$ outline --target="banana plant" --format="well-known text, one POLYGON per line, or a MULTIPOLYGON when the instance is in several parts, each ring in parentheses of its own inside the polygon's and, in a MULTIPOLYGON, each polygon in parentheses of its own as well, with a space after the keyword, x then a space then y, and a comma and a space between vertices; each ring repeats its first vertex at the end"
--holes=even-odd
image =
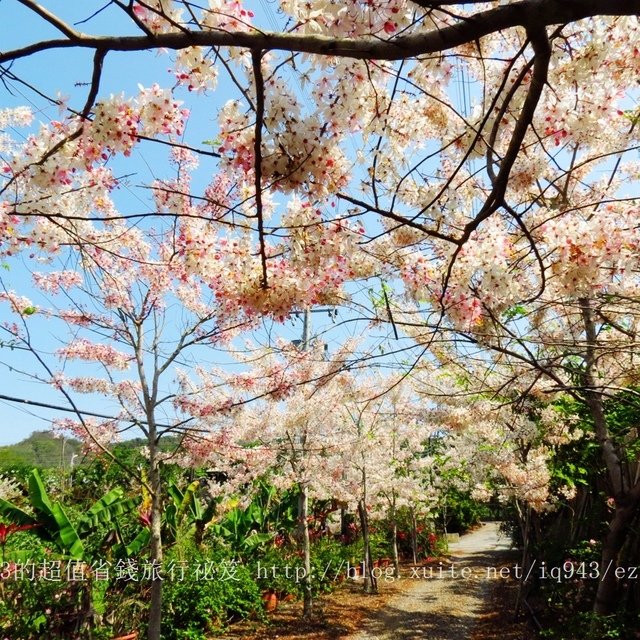
POLYGON ((246 509, 235 507, 228 511, 219 522, 212 526, 214 533, 223 539, 233 548, 244 554, 250 554, 263 544, 271 540, 279 533, 282 528, 289 529, 295 524, 295 495, 287 493, 280 495, 276 488, 266 482, 261 482, 253 500, 246 509))
POLYGON ((212 525, 213 532, 231 546, 235 550, 243 554, 247 554, 253 552, 257 547, 273 538, 274 533, 260 532, 256 530, 257 523, 250 513, 248 513, 249 509, 245 510, 236 507, 229 511, 220 522, 212 525))
MULTIPOLYGON (((198 495, 200 480, 194 480, 182 491, 174 481, 167 487, 167 502, 163 512, 163 541, 166 546, 171 546, 194 530, 196 542, 200 542, 206 525, 210 522, 215 513, 216 504, 212 501, 205 509, 198 495)), ((134 539, 127 544, 117 546, 115 552, 126 557, 134 557, 146 547, 150 540, 150 534, 148 514, 145 504, 146 495, 143 491, 140 519, 143 526, 134 539)), ((124 536, 118 535, 121 540, 124 536)))
POLYGON ((25 528, 30 528, 33 534, 48 542, 52 542, 62 556, 74 560, 86 560, 83 540, 97 525, 116 521, 116 517, 134 509, 137 504, 136 498, 125 498, 122 488, 114 488, 93 504, 74 526, 69 519, 60 501, 51 501, 38 470, 34 468, 29 478, 28 489, 31 509, 34 513, 29 513, 11 502, 0 499, 0 516, 8 520, 11 524, 25 528))
POLYGON ((203 520, 206 511, 209 516, 209 510, 203 509, 202 504, 197 494, 200 484, 200 480, 195 480, 188 485, 183 492, 173 481, 169 486, 167 490, 169 501, 164 511, 165 541, 170 544, 177 540, 181 532, 188 530, 197 525, 197 523, 203 520))

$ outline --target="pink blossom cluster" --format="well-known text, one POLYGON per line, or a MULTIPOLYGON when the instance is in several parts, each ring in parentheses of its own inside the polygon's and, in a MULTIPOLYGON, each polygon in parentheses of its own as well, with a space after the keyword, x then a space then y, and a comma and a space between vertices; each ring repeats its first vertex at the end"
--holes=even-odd
POLYGON ((267 246, 266 267, 266 287, 263 278, 263 267, 258 248, 248 237, 218 238, 204 230, 188 225, 178 238, 178 247, 187 273, 194 275, 202 279, 216 297, 222 315, 233 317, 244 315, 250 318, 265 315, 283 319, 288 316, 292 308, 302 308, 315 304, 333 304, 343 296, 342 285, 356 273, 349 267, 347 256, 335 254, 346 243, 351 232, 344 228, 328 226, 323 229, 323 243, 314 246, 310 242, 308 252, 300 252, 297 246, 290 250, 285 246, 267 246))
POLYGON ((146 0, 143 2, 133 2, 132 6, 135 16, 151 31, 155 33, 162 33, 174 30, 177 24, 181 23, 182 9, 177 9, 173 0, 146 0))
POLYGON ((252 30, 251 22, 254 17, 254 13, 251 9, 246 9, 243 3, 238 0, 208 0, 208 5, 203 9, 202 16, 202 24, 206 29, 244 32, 252 30))
POLYGON ((328 34, 345 37, 355 37, 367 35, 374 35, 381 37, 392 35, 411 23, 412 7, 404 0, 378 0, 374 1, 352 0, 341 2, 334 0, 315 0, 311 1, 293 0, 285 0, 281 3, 282 9, 297 20, 297 31, 308 34, 328 34))
MULTIPOLYGON (((261 169, 264 183, 275 189, 288 193, 293 191, 306 192, 313 197, 322 197, 337 191, 346 185, 349 178, 350 166, 339 144, 340 140, 317 115, 303 115, 297 98, 290 92, 282 79, 277 77, 269 80, 266 87, 267 93, 265 128, 262 134, 261 154, 262 158, 261 169)), ((223 156, 224 165, 242 180, 251 180, 255 159, 255 129, 238 101, 228 101, 221 111, 219 118, 221 144, 217 149, 223 156)))
POLYGON ((605 290, 617 289, 616 281, 628 271, 632 271, 638 268, 638 248, 640 248, 640 233, 636 222, 638 213, 635 208, 623 209, 617 206, 607 205, 596 216, 566 215, 561 218, 546 222, 541 229, 545 243, 552 251, 551 268, 554 278, 552 285, 560 295, 583 295, 605 290))
POLYGON ((78 339, 70 342, 62 348, 56 351, 57 357, 71 359, 82 360, 90 362, 98 362, 107 368, 112 368, 121 370, 125 370, 129 367, 132 357, 124 353, 119 351, 111 345, 91 342, 85 339, 78 339))
POLYGON ((148 88, 140 87, 140 91, 135 100, 128 100, 121 96, 112 96, 97 103, 91 120, 82 121, 75 116, 63 121, 55 121, 41 127, 38 135, 29 136, 20 156, 16 156, 7 164, 6 171, 20 178, 26 188, 46 191, 54 188, 67 189, 81 180, 110 188, 115 184, 110 173, 102 171, 93 172, 95 164, 105 162, 113 152, 127 156, 138 141, 138 136, 181 135, 188 111, 180 108, 180 103, 172 98, 169 90, 162 89, 156 84, 148 88), (48 151, 56 146, 60 147, 57 153, 51 155, 48 151), (88 179, 81 176, 79 172, 88 172, 88 179))
POLYGON ((83 281, 81 274, 76 271, 67 270, 63 271, 51 272, 46 273, 38 272, 34 273, 32 277, 35 285, 41 290, 52 293, 58 293, 62 290, 67 291, 81 285, 83 281))
POLYGON ((203 91, 207 89, 215 89, 217 82, 218 73, 217 68, 210 59, 205 58, 204 49, 197 47, 191 47, 176 52, 175 69, 175 77, 179 84, 186 86, 189 91, 203 91))
POLYGON ((86 417, 81 422, 67 418, 54 420, 52 427, 56 432, 69 434, 77 438, 82 442, 85 451, 101 455, 104 451, 104 447, 106 447, 119 439, 118 432, 118 421, 114 420, 102 420, 86 417))
MULTIPOLYGON (((4 158, 8 154, 14 153, 19 144, 9 136, 6 130, 11 127, 26 127, 30 126, 33 120, 33 114, 31 109, 27 107, 21 106, 22 107, 0 109, 0 153, 4 158)), ((0 175, 6 176, 11 174, 11 167, 0 161, 0 175)))
POLYGON ((13 291, 0 291, 0 301, 4 301, 8 302, 13 312, 23 316, 32 315, 36 310, 32 302, 29 298, 20 295, 13 291))

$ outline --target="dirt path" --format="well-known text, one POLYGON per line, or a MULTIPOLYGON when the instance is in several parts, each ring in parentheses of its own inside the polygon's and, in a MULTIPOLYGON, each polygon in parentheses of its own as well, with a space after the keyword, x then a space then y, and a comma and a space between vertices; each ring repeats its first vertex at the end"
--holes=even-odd
POLYGON ((403 576, 406 588, 389 600, 386 606, 378 611, 375 616, 365 622, 361 631, 349 636, 347 640, 387 640, 425 638, 432 640, 462 640, 470 638, 474 626, 481 615, 486 614, 489 607, 489 596, 493 582, 496 578, 492 569, 507 558, 514 558, 508 539, 500 535, 498 524, 489 522, 476 531, 461 537, 459 542, 449 544, 450 561, 427 567, 416 567, 403 576))

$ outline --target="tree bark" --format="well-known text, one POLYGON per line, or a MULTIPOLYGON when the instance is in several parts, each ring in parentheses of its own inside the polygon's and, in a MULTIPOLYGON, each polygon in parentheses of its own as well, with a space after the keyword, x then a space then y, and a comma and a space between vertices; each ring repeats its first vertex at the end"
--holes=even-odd
POLYGON ((597 332, 591 300, 584 298, 579 300, 586 337, 584 383, 584 397, 592 418, 603 461, 606 467, 609 489, 615 505, 615 509, 603 542, 599 580, 593 610, 595 614, 602 616, 610 615, 617 609, 619 581, 616 575, 620 553, 630 533, 630 527, 640 507, 640 482, 631 478, 618 450, 610 434, 604 407, 603 396, 596 377, 597 353, 597 332))
POLYGON ((303 618, 308 619, 312 617, 313 613, 313 601, 311 567, 311 554, 308 515, 308 495, 305 485, 300 485, 300 492, 298 498, 298 513, 300 533, 300 537, 303 553, 303 567, 304 575, 302 576, 303 594, 303 618))
POLYGON ((619 601, 619 589, 620 583, 616 575, 620 553, 627 539, 631 524, 638 512, 638 499, 629 500, 629 504, 616 508, 608 529, 603 545, 600 567, 600 580, 598 584, 593 611, 598 615, 603 616, 610 615, 615 612, 619 601))
POLYGON ((162 581, 156 571, 160 571, 163 559, 163 551, 161 531, 162 507, 162 491, 160 463, 157 456, 157 445, 153 445, 150 449, 150 486, 152 491, 151 518, 151 542, 150 549, 151 571, 151 591, 148 634, 148 640, 160 640, 161 636, 162 601, 162 581))
MULTIPOLYGON (((524 0, 481 11, 452 25, 424 33, 401 36, 388 40, 377 38, 337 38, 321 35, 301 35, 294 33, 273 33, 261 31, 191 30, 186 29, 150 35, 122 36, 99 36, 85 34, 64 23, 52 14, 42 17, 64 32, 65 37, 39 41, 23 47, 0 53, 0 63, 5 63, 40 52, 61 48, 86 48, 103 51, 133 51, 156 50, 162 48, 177 50, 198 46, 205 47, 240 47, 257 51, 279 50, 358 59, 399 60, 443 51, 478 40, 484 36, 519 26, 538 29, 551 25, 567 23, 598 15, 640 15, 640 0, 524 0)), ((20 0, 38 14, 36 6, 27 0, 20 0)), ((422 0, 418 3, 428 8, 432 4, 427 0, 422 0)))
POLYGON ((418 559, 418 555, 417 532, 417 523, 416 519, 415 510, 411 507, 411 541, 412 555, 413 563, 417 565, 418 559))
POLYGON ((364 553, 364 589, 365 593, 377 593, 377 580, 373 572, 373 566, 371 550, 367 510, 365 500, 361 499, 358 503, 358 511, 360 519, 362 532, 364 553))
POLYGON ((394 576, 399 579, 400 576, 399 558, 397 537, 398 533, 397 517, 396 506, 396 499, 394 493, 392 500, 391 516, 392 528, 392 550, 394 569, 394 576))

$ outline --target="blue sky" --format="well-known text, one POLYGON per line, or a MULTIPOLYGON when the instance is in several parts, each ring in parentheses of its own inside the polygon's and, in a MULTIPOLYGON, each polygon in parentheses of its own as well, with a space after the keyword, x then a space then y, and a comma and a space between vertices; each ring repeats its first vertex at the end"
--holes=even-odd
MULTIPOLYGON (((10 70, 19 77, 54 99, 59 94, 69 97, 71 107, 79 108, 83 104, 87 90, 85 84, 91 77, 91 57, 87 53, 70 50, 46 53, 18 61, 10 70)), ((145 52, 138 54, 113 53, 107 56, 100 95, 118 94, 133 95, 138 92, 138 82, 147 86, 155 80, 169 87, 174 80, 168 70, 170 57, 145 52)), ((47 384, 34 382, 23 370, 47 377, 31 356, 21 351, 4 348, 0 354, 0 394, 59 405, 66 405, 64 398, 47 384)), ((125 164, 127 173, 133 173, 124 186, 120 187, 114 197, 124 211, 139 211, 148 209, 150 205, 145 193, 136 189, 134 185, 150 182, 154 176, 168 177, 165 150, 141 145, 135 152, 132 161, 125 164)), ((34 40, 59 36, 57 32, 17 2, 0 2, 0 39, 4 50, 22 46, 34 40)), ((51 412, 16 403, 0 401, 0 445, 19 441, 32 431, 49 428, 49 418, 65 416, 62 412, 51 412)), ((28 105, 35 112, 35 125, 62 117, 58 108, 20 82, 10 82, 0 94, 0 108, 28 105)), ((1 275, 5 286, 27 296, 33 295, 30 272, 34 265, 20 257, 6 262, 1 275)), ((52 364, 58 364, 50 353, 61 346, 59 330, 52 321, 33 317, 29 321, 36 339, 52 364)), ((64 0, 43 3, 52 11, 73 23, 86 17, 102 5, 92 2, 71 2, 64 0)), ((207 111, 195 108, 189 123, 190 132, 204 140, 214 136, 216 106, 207 111)), ((127 24, 112 7, 78 28, 94 33, 106 33, 127 24)), ((222 82, 216 95, 198 101, 219 104, 231 96, 231 86, 222 82)), ((82 408, 100 412, 100 398, 81 397, 78 402, 82 408)), ((14 130, 9 133, 19 138, 27 132, 14 130)), ((46 301, 34 298, 34 302, 43 307, 48 306, 46 301)), ((0 314, 7 313, 3 304, 0 314)), ((117 173, 117 161, 113 170, 117 173)))
MULTIPOLYGON (((60 93, 70 98, 73 106, 81 105, 86 87, 75 86, 91 78, 90 57, 70 51, 48 53, 21 60, 11 67, 11 71, 46 94, 54 98, 60 93)), ((2 363, 0 367, 1 393, 29 400, 66 406, 64 398, 47 384, 38 384, 21 371, 36 372, 41 376, 45 375, 30 355, 20 351, 11 351, 4 348, 0 354, 2 363)), ((167 62, 149 53, 125 59, 122 55, 114 55, 106 65, 102 94, 120 92, 135 93, 138 83, 151 73, 157 74, 167 69, 167 62)), ((21 46, 37 38, 58 37, 57 32, 17 2, 0 2, 0 38, 4 50, 21 46)), ((66 415, 60 412, 54 413, 20 404, 0 401, 0 445, 20 441, 32 431, 48 428, 50 417, 66 415)), ((59 110, 48 101, 19 82, 8 82, 0 94, 1 108, 26 105, 34 111, 36 124, 61 117, 59 110)), ((29 270, 34 265, 25 265, 23 257, 7 261, 1 275, 6 287, 29 297, 32 289, 29 270)), ((87 3, 60 1, 46 4, 53 11, 61 10, 63 15, 74 22, 88 16, 87 3)), ((45 321, 40 319, 33 323, 38 327, 35 332, 45 351, 50 352, 59 347, 55 328, 45 321)), ((91 22, 91 30, 104 31, 115 24, 113 11, 110 16, 106 12, 91 22)), ((139 155, 136 171, 148 173, 148 166, 153 165, 145 157, 139 155)), ((132 192, 124 196, 134 208, 137 203, 137 196, 132 192)), ((26 132, 14 130, 9 133, 20 139, 26 132)), ((89 402, 81 401, 81 407, 96 410, 89 402)), ((3 305, 0 314, 7 313, 3 305)))
MULTIPOLYGON (((12 72, 54 99, 59 93, 68 97, 72 108, 80 109, 84 103, 91 72, 90 51, 65 50, 43 54, 20 60, 11 68, 12 72)), ((135 95, 140 83, 148 87, 154 81, 169 87, 174 81, 169 69, 171 62, 170 56, 143 52, 138 54, 110 53, 105 63, 100 95, 118 94, 135 95)), ((137 212, 150 208, 146 192, 135 187, 140 184, 148 183, 155 177, 169 177, 165 147, 142 143, 127 162, 116 160, 112 165, 116 174, 120 166, 130 176, 113 197, 122 211, 137 212)), ((22 370, 45 375, 24 352, 5 350, 0 350, 0 381, 3 394, 58 405, 67 405, 63 397, 46 383, 34 383, 22 370)), ((198 96, 181 89, 175 94, 192 110, 186 133, 191 143, 200 144, 215 137, 217 109, 227 100, 238 96, 238 90, 222 71, 216 92, 198 96)), ((0 38, 4 51, 41 38, 58 37, 58 33, 16 1, 0 1, 0 38)), ((0 400, 0 445, 18 441, 32 431, 47 428, 50 417, 64 415, 0 400)), ((34 110, 37 124, 62 117, 58 108, 20 82, 8 82, 0 91, 0 108, 27 104, 34 110)), ((348 337, 361 336, 366 332, 366 324, 343 310, 335 323, 326 313, 313 314, 314 333, 321 334, 332 351, 348 337)), ((21 257, 7 261, 1 274, 4 286, 26 296, 34 294, 29 272, 34 268, 28 259, 21 257)), ((33 317, 29 319, 36 338, 52 365, 56 363, 53 353, 62 343, 55 322, 33 317)), ((293 317, 282 325, 266 322, 253 336, 261 344, 277 338, 292 340, 301 337, 302 319, 293 317)), ((70 2, 66 0, 51 0, 43 4, 72 23, 82 20, 103 5, 98 2, 70 2)), ((87 23, 76 27, 90 33, 107 33, 126 24, 112 5, 87 23)), ((262 3, 255 8, 257 19, 269 29, 275 29, 279 19, 270 3, 262 3)), ((366 346, 376 351, 385 338, 388 330, 382 327, 367 338, 366 346)), ((87 396, 77 402, 82 409, 101 412, 100 398, 87 396)), ((380 282, 373 282, 359 293, 357 284, 349 287, 364 303, 368 303, 367 287, 380 288, 380 282)), ((201 162, 200 180, 205 180, 215 169, 214 161, 201 162)), ((211 354, 211 361, 229 362, 223 353, 211 354)), ((18 137, 26 132, 13 130, 9 133, 18 137)), ((47 307, 46 301, 34 299, 34 303, 47 307)), ((407 347, 402 341, 390 347, 407 347)), ((7 312, 0 306, 0 314, 7 312)))

